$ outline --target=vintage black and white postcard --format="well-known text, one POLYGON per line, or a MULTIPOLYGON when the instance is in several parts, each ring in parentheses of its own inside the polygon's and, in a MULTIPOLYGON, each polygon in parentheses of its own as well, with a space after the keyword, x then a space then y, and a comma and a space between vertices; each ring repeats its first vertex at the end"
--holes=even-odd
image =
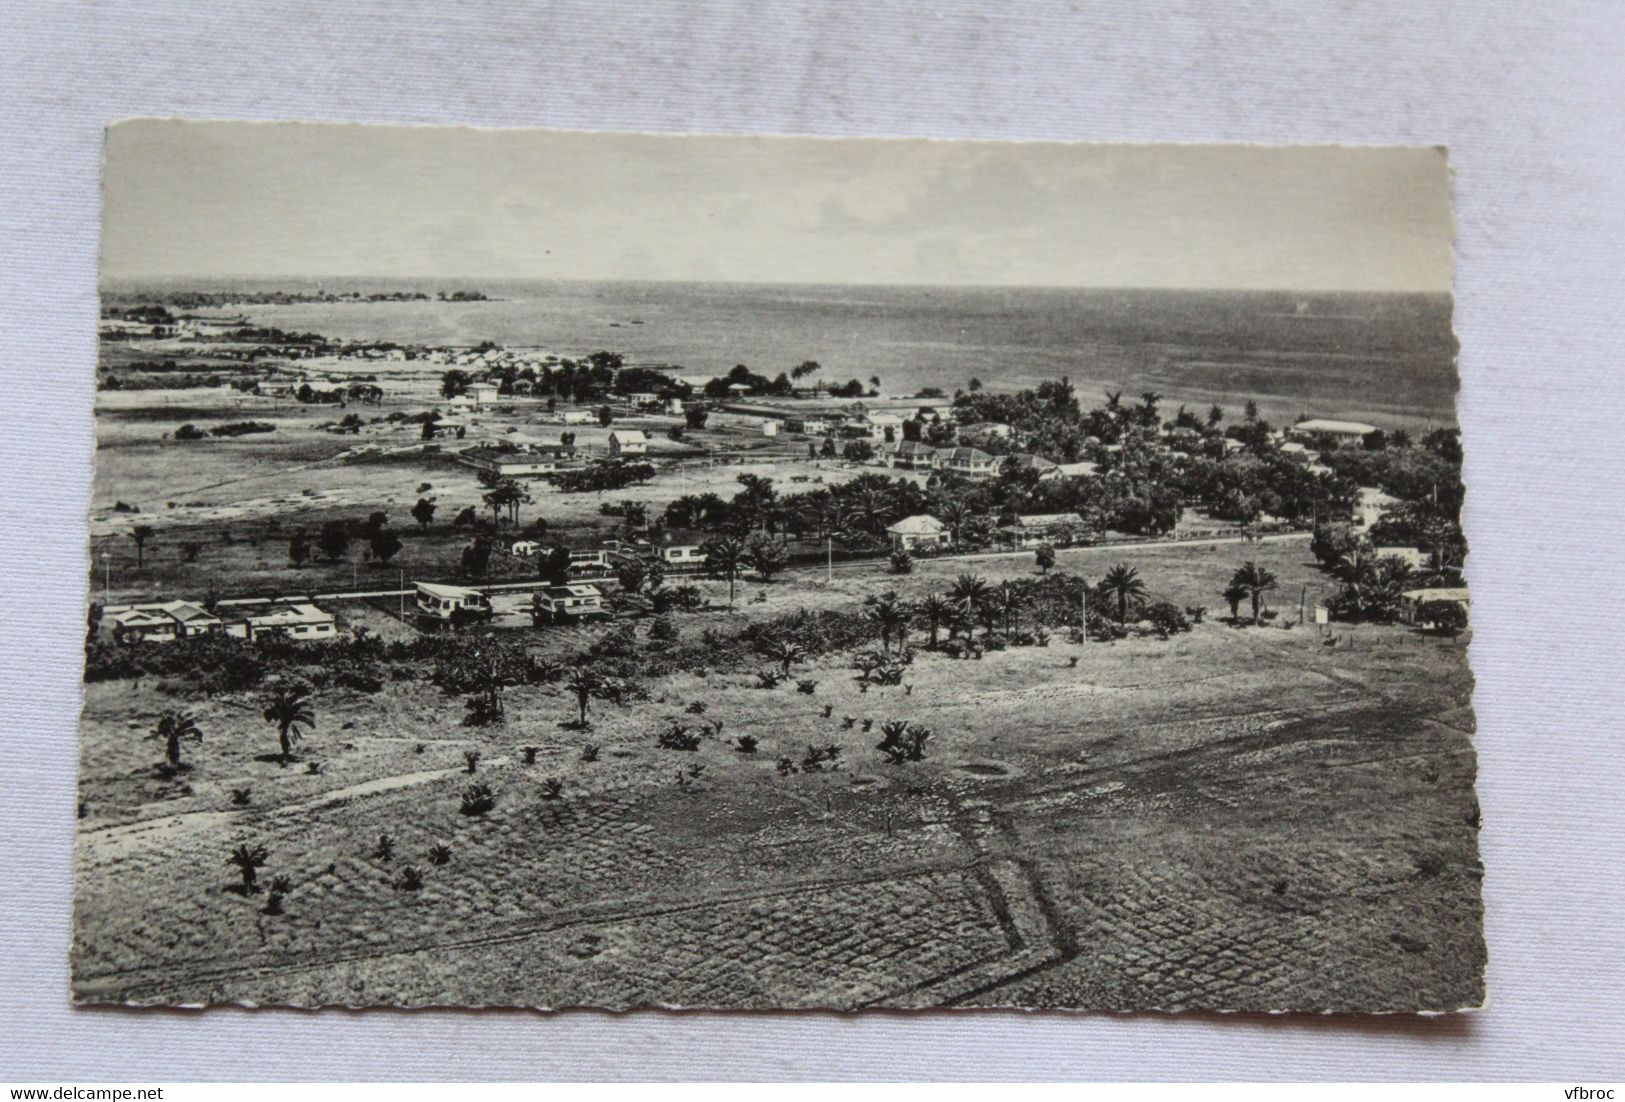
POLYGON ((1442 149, 1068 144, 656 136, 363 126, 129 121, 107 132, 72 978, 77 1002, 152 1005, 1136 1009, 1450 1011, 1481 1004, 1484 966, 1455 341, 1449 167, 1442 149))

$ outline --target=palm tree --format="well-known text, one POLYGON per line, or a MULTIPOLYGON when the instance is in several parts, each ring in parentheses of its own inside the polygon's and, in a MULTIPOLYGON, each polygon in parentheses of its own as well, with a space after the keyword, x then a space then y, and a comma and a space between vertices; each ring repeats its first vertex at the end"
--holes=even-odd
POLYGON ((263 845, 250 846, 245 843, 238 845, 228 857, 226 863, 236 866, 240 874, 244 893, 252 893, 257 891, 257 870, 265 866, 268 860, 268 852, 263 845))
POLYGON ((564 687, 575 696, 579 711, 579 725, 584 729, 587 725, 587 716, 592 697, 601 694, 604 686, 602 678, 592 668, 580 667, 572 671, 569 679, 564 687))
POLYGON ((888 652, 892 637, 896 635, 900 649, 906 642, 906 634, 910 616, 909 609, 901 601, 895 591, 888 591, 877 598, 871 598, 868 603, 871 607, 869 614, 879 628, 882 642, 882 653, 888 652))
POLYGON ((1024 602, 1024 595, 1022 589, 1010 581, 1006 581, 996 588, 990 596, 990 605, 999 615, 1005 635, 1011 632, 1015 618, 1024 602))
POLYGON ((962 527, 973 516, 973 510, 962 500, 954 499, 941 509, 941 515, 939 519, 948 526, 952 538, 957 542, 962 527))
POLYGON ((138 560, 137 565, 139 569, 144 566, 144 549, 147 542, 155 533, 154 529, 147 525, 137 525, 132 528, 130 535, 136 546, 138 560))
POLYGON ((156 725, 151 737, 164 740, 165 746, 165 756, 170 766, 176 768, 181 767, 181 741, 186 740, 201 742, 202 734, 193 716, 188 713, 170 711, 163 714, 156 725))
POLYGON ((1253 561, 1246 561, 1234 574, 1231 581, 1231 586, 1245 591, 1251 600, 1253 622, 1257 623, 1260 617, 1262 593, 1277 587, 1277 578, 1272 572, 1253 561))
POLYGON ((736 579, 748 556, 745 546, 738 540, 731 537, 721 537, 707 542, 702 549, 706 557, 707 567, 712 576, 726 578, 728 583, 729 609, 733 611, 736 579))
POLYGON ((1126 622, 1128 606, 1131 600, 1138 601, 1146 595, 1147 588, 1143 580, 1139 578, 1137 569, 1121 563, 1109 569, 1099 585, 1104 595, 1116 595, 1118 606, 1118 623, 1126 622))
POLYGON ((789 677, 792 663, 803 661, 806 657, 805 647, 795 641, 781 638, 770 642, 764 649, 765 656, 780 664, 785 678, 789 677))
POLYGON ((939 628, 949 620, 953 612, 953 606, 940 595, 932 594, 920 602, 917 608, 918 614, 928 623, 930 634, 930 647, 936 648, 939 628))
POLYGON ((262 714, 267 722, 275 724, 278 730, 282 764, 286 764, 292 759, 292 746, 300 740, 303 728, 314 728, 315 722, 307 690, 299 686, 282 686, 277 688, 267 702, 262 714))
POLYGON ((1248 590, 1232 581, 1223 592, 1223 597, 1230 607, 1232 621, 1239 619, 1239 603, 1248 597, 1248 590))

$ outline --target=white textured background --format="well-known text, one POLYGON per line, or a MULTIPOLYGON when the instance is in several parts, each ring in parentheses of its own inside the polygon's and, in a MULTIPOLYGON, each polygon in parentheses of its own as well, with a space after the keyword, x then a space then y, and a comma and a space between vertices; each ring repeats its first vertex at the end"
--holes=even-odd
POLYGON ((1625 325, 1625 4, 1447 3, 888 4, 874 9, 809 0, 698 6, 610 4, 157 2, 0 4, 0 425, 0 658, 0 1079, 606 1077, 1625 1078, 1625 898, 1622 881, 1621 589, 1621 330, 1625 325), (100 127, 130 115, 324 119, 620 129, 1063 139, 1448 143, 1457 175, 1458 300, 1474 607, 1492 1007, 1470 1018, 1372 1020, 1030 1015, 636 1015, 491 1013, 69 1012, 66 977, 94 338, 100 127))

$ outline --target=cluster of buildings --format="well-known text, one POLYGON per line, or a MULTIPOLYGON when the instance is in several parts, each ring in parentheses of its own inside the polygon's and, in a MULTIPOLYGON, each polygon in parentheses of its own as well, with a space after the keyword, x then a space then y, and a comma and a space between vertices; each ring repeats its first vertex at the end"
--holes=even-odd
MULTIPOLYGON (((1019 548, 1033 548, 1046 544, 1059 547, 1080 543, 1090 536, 1090 528, 1082 516, 1076 513, 1030 514, 1017 517, 1000 532, 1008 546, 1019 548)), ((887 528, 892 550, 917 554, 930 554, 943 552, 953 548, 954 535, 947 525, 930 514, 918 514, 901 519, 887 528)))
POLYGON ((216 633, 247 639, 279 636, 299 640, 331 638, 337 634, 336 620, 331 614, 308 602, 276 602, 238 608, 230 612, 212 611, 197 602, 173 600, 159 603, 108 606, 102 610, 101 631, 118 643, 167 642, 216 633))

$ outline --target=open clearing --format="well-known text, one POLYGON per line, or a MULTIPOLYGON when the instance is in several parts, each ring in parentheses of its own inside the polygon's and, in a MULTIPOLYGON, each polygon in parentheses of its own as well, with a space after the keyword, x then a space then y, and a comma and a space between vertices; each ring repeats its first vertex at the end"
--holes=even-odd
MULTIPOLYGON (((288 769, 263 758, 277 747, 256 696, 220 695, 194 707, 205 735, 188 772, 168 781, 155 771, 159 745, 143 737, 172 699, 154 679, 86 686, 73 988, 78 1000, 147 1003, 790 1006, 1035 1005, 1384 1009, 1477 1004, 1483 954, 1466 648, 1399 627, 1337 625, 1333 648, 1311 627, 1234 627, 1210 619, 1185 636, 1013 649, 961 661, 922 648, 900 686, 862 689, 839 656, 796 668, 817 690, 759 689, 748 672, 686 671, 648 681, 646 700, 594 706, 590 731, 569 729, 575 703, 554 686, 509 689, 505 727, 460 727, 461 699, 414 680, 373 696, 333 689, 316 697, 317 725, 288 769), (235 891, 226 855, 244 841, 269 850, 262 879, 285 874, 294 884, 280 916, 235 891), (935 731, 925 762, 890 767, 873 747, 886 719, 918 721, 935 731), (655 734, 697 700, 725 729, 691 753, 657 748, 655 734), (800 762, 808 743, 841 748, 835 771, 780 775, 781 756, 800 762), (459 815, 459 793, 471 780, 491 785, 498 803, 485 817, 459 815), (421 891, 391 887, 407 864, 423 871, 421 891), (450 863, 431 866, 425 854, 436 843, 451 847, 450 863), (397 843, 389 861, 371 856, 383 832, 397 843), (731 747, 742 733, 761 739, 754 756, 731 747), (482 752, 475 777, 463 772, 467 749, 482 752)), ((1159 595, 1212 606, 1241 549, 1184 548, 1063 554, 1062 568, 1097 577, 1108 561, 1130 558, 1159 595)), ((832 587, 804 574, 741 591, 740 618, 801 607, 847 607, 875 591, 939 589, 961 565, 939 562, 901 578, 867 570, 837 573, 832 587)), ((1247 549, 1281 575, 1283 607, 1316 575, 1298 543, 1247 549)), ((1029 556, 976 563, 989 580, 1032 569, 1029 556)), ((716 613, 676 617, 685 637, 721 620, 716 613)))

